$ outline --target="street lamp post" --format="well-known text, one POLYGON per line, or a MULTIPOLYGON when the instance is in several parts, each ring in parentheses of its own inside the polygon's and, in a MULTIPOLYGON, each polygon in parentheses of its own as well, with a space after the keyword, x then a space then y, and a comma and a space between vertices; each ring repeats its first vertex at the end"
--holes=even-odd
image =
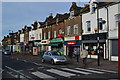
POLYGON ((92 2, 96 4, 97 14, 97 50, 98 56, 97 63, 99 67, 100 65, 100 60, 99 47, 99 43, 100 45, 99 40, 99 27, 100 29, 99 25, 100 27, 99 22, 99 13, 98 4, 100 3, 96 2, 92 2))

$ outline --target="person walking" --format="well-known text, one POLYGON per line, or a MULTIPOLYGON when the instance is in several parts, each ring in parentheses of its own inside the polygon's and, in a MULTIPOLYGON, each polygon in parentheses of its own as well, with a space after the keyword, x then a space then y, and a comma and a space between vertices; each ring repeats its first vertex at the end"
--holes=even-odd
POLYGON ((80 49, 79 47, 76 51, 77 62, 79 62, 80 50, 80 49))
POLYGON ((83 60, 83 64, 86 65, 86 60, 88 55, 88 51, 86 50, 84 49, 86 48, 83 48, 82 53, 80 55, 83 60))

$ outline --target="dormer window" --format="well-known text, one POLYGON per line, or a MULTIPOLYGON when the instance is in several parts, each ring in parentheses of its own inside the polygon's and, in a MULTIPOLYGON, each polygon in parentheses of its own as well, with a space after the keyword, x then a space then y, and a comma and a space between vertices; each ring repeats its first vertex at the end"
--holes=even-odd
POLYGON ((96 4, 92 3, 90 5, 90 10, 91 14, 94 13, 95 13, 96 4))
POLYGON ((71 11, 70 14, 70 18, 74 17, 74 11, 71 11))
POLYGON ((39 28, 40 27, 40 23, 38 22, 37 24, 37 28, 39 28))
POLYGON ((56 21, 56 25, 58 25, 59 19, 57 17, 56 21))

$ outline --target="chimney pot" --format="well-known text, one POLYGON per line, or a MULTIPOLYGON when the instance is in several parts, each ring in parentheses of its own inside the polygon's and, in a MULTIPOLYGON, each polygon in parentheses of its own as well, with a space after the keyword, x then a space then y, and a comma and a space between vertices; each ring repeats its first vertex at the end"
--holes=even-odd
POLYGON ((50 13, 50 16, 52 16, 52 13, 50 13))

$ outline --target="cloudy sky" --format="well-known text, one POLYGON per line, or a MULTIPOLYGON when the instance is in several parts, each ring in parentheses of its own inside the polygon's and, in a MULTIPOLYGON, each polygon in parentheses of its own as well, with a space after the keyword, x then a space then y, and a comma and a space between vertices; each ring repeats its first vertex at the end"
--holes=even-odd
MULTIPOLYGON (((40 21, 44 21, 46 17, 48 17, 50 13, 53 13, 53 17, 54 16, 58 13, 65 14, 63 13, 68 13, 71 5, 71 2, 2 2, 2 36, 6 35, 10 32, 8 31, 11 30, 14 32, 17 32, 18 30, 23 28, 26 25, 30 26, 35 20, 40 21)), ((77 2, 78 7, 79 6, 84 6, 82 5, 86 3, 83 2, 77 2)))

